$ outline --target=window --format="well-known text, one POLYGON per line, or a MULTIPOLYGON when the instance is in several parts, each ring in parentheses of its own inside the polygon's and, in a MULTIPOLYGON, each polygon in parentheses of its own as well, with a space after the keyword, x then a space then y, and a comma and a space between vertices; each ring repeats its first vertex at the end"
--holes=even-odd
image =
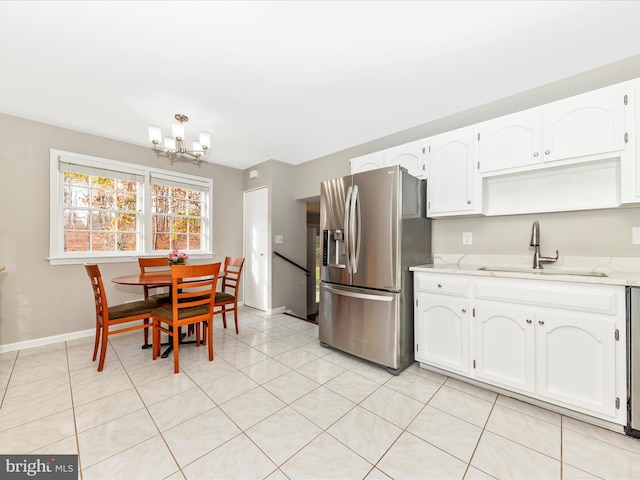
POLYGON ((144 255, 165 255, 170 248, 186 251, 192 256, 211 253, 210 223, 212 180, 204 178, 186 175, 104 159, 51 150, 51 226, 50 259, 51 264, 76 263, 98 259, 102 261, 121 261, 144 255))

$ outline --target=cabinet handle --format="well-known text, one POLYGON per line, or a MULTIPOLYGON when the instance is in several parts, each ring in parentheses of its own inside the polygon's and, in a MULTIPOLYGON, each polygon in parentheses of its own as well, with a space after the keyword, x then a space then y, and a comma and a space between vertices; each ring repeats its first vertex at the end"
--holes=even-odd
POLYGON ((538 152, 534 152, 533 155, 534 157, 538 157, 539 155, 539 153, 538 152))
POLYGON ((442 286, 440 283, 438 284, 437 285, 438 288, 442 288, 442 286))
POLYGON ((548 155, 550 154, 550 150, 545 150, 545 154, 548 155))
POLYGON ((471 200, 467 200, 467 204, 471 205, 470 204, 472 203, 471 200))
POLYGON ((463 308, 462 311, 462 313, 466 313, 467 312, 466 309, 463 308))
POLYGON ((531 324, 532 322, 532 320, 531 319, 527 319, 526 322, 527 324, 531 324))
POLYGON ((539 325, 544 325, 544 321, 540 320, 538 322, 539 325))

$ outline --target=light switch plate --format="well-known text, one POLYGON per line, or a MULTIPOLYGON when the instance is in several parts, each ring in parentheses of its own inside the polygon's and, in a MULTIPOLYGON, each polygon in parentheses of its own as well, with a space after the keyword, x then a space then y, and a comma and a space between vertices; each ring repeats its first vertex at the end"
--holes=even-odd
POLYGON ((463 245, 472 245, 472 232, 463 232, 462 237, 462 241, 463 245))
POLYGON ((632 227, 632 244, 635 245, 640 245, 640 227, 632 227))

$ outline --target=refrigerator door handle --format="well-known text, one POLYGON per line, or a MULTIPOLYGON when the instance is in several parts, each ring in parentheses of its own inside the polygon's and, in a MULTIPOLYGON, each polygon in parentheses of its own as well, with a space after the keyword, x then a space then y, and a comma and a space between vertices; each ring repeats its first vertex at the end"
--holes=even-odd
POLYGON ((349 227, 350 223, 350 219, 349 215, 350 211, 350 207, 352 199, 353 187, 349 186, 347 190, 345 201, 344 218, 344 228, 343 232, 344 236, 343 243, 344 241, 346 260, 348 274, 352 273, 351 272, 351 267, 350 250, 349 246, 351 238, 349 227))
POLYGON ((389 296, 375 295, 360 293, 336 289, 326 285, 326 289, 331 292, 330 293, 343 296, 376 301, 389 302, 393 302, 393 296, 389 296))
POLYGON ((353 261, 354 265, 353 270, 353 274, 357 273, 359 263, 361 240, 361 211, 359 191, 357 186, 355 186, 354 200, 355 206, 355 211, 357 216, 357 220, 354 218, 354 223, 357 221, 357 232, 354 227, 354 232, 355 236, 353 237, 354 245, 354 254, 353 261))
POLYGON ((351 267, 351 272, 355 274, 357 271, 356 244, 356 208, 358 201, 358 186, 354 184, 351 199, 349 217, 349 263, 351 267))

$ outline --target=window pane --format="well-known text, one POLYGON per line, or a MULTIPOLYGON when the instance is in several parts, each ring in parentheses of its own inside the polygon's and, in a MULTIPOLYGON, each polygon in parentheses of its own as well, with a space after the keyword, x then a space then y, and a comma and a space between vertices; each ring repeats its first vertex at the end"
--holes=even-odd
POLYGON ((64 187, 64 206, 89 206, 89 189, 84 187, 78 187, 69 185, 64 187))
POLYGON ((155 234, 153 237, 153 250, 169 250, 171 245, 170 238, 170 234, 155 234))
POLYGON ((189 219, 189 233, 200 233, 201 231, 202 220, 198 218, 191 218, 193 219, 189 219))
POLYGON ((189 235, 189 249, 201 249, 201 235, 189 235))
POLYGON ((118 242, 117 246, 119 251, 137 251, 137 233, 122 233, 118 235, 118 242))
POLYGON ((172 235, 172 248, 174 249, 183 250, 187 250, 188 248, 188 244, 187 235, 185 234, 179 234, 175 235, 172 235))
POLYGON ((92 230, 115 230, 115 214, 108 212, 94 212, 92 215, 92 230))
POLYGON ((89 226, 89 212, 85 210, 65 209, 64 213, 65 223, 65 230, 88 230, 89 226))
POLYGON ((91 195, 92 195, 91 204, 92 207, 101 208, 113 208, 115 204, 115 192, 111 192, 103 189, 99 189, 93 188, 91 195))
POLYGON ((119 210, 136 211, 137 207, 137 196, 135 192, 131 193, 127 192, 118 192, 117 195, 117 205, 116 205, 119 210))
POLYGON ((67 231, 64 235, 64 250, 67 252, 79 252, 86 251, 89 244, 89 232, 79 232, 67 231))
POLYGON ((110 232, 93 232, 91 236, 91 251, 115 251, 115 234, 110 232))
POLYGON ((128 213, 121 213, 117 215, 117 230, 121 232, 136 232, 137 222, 137 215, 128 213))

